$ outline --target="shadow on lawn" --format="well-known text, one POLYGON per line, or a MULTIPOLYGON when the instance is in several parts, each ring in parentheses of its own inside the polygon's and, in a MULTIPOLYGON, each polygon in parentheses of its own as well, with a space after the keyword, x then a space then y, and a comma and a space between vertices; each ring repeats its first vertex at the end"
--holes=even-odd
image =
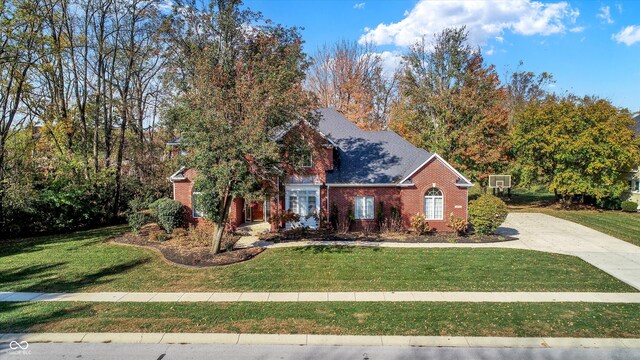
POLYGON ((113 236, 118 235, 127 230, 126 226, 121 225, 113 226, 94 229, 65 234, 52 235, 28 238, 0 240, 0 258, 10 256, 17 254, 31 253, 40 251, 50 244, 67 243, 82 242, 79 247, 89 246, 107 239, 113 236))
MULTIPOLYGON (((6 302, 0 304, 0 332, 12 333, 35 332, 43 332, 42 325, 58 322, 67 319, 79 317, 85 317, 93 315, 94 311, 91 304, 75 305, 69 308, 57 309, 53 311, 30 311, 28 308, 31 304, 27 302, 6 302), (21 314, 10 318, 10 312, 21 314), (26 311, 19 311, 23 308, 27 308, 26 311)), ((4 349, 0 346, 0 350, 4 349)))
POLYGON ((140 259, 142 260, 131 261, 97 270, 93 272, 74 277, 67 274, 67 277, 62 278, 58 276, 65 273, 65 262, 59 262, 43 265, 37 265, 5 270, 0 270, 0 283, 5 291, 9 289, 22 292, 74 292, 92 286, 104 284, 111 281, 110 277, 116 275, 123 273, 142 265, 150 261, 150 259, 140 259), (22 282, 26 282, 26 285, 21 285, 22 282))
MULTIPOLYGON (((295 252, 303 253, 324 254, 333 254, 350 253, 354 252, 355 247, 347 245, 314 245, 310 246, 305 246, 293 248, 295 252)), ((375 246, 368 246, 365 248, 373 250, 375 252, 383 250, 379 247, 375 246)))

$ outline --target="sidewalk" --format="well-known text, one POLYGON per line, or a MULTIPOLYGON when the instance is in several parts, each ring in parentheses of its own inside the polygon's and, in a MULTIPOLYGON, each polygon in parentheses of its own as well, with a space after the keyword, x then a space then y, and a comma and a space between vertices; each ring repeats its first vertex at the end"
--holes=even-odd
POLYGON ((332 346, 339 345, 374 346, 418 346, 441 347, 514 347, 537 348, 623 348, 640 349, 640 339, 588 338, 510 337, 436 336, 384 336, 338 335, 273 334, 202 333, 32 333, 28 334, 0 334, 0 343, 9 343, 13 341, 33 343, 55 342, 60 343, 104 343, 127 344, 186 344, 293 345, 319 345, 332 346))
POLYGON ((97 302, 325 302, 329 301, 346 302, 507 302, 583 302, 606 303, 640 303, 640 292, 636 293, 569 292, 229 292, 225 293, 203 292, 188 293, 144 292, 107 292, 85 293, 50 293, 28 292, 0 292, 0 302, 76 301, 97 302))

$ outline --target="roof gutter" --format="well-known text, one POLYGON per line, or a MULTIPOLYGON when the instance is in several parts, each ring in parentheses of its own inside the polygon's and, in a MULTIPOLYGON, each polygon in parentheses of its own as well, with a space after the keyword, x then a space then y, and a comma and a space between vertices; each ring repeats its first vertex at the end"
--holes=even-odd
POLYGON ((408 184, 388 183, 328 183, 325 185, 333 187, 409 187, 415 185, 413 184, 408 184))

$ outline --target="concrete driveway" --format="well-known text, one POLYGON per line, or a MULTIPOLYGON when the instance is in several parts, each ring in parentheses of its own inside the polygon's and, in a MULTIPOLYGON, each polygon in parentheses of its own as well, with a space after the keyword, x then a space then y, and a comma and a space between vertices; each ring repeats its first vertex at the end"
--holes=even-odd
POLYGON ((528 249, 577 256, 603 271, 640 290, 640 247, 634 245, 576 223, 539 213, 510 213, 502 227, 498 229, 498 234, 514 236, 520 240, 507 243, 503 243, 501 247, 528 249))

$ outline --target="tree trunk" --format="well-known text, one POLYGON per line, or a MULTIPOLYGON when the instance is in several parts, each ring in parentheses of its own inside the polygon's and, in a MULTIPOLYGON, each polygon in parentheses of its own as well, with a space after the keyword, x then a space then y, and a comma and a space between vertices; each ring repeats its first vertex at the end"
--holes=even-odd
POLYGON ((226 223, 228 218, 229 211, 231 203, 231 196, 226 195, 223 204, 223 208, 222 213, 218 221, 214 223, 214 235, 212 241, 212 254, 218 254, 220 251, 221 243, 225 228, 226 223))

